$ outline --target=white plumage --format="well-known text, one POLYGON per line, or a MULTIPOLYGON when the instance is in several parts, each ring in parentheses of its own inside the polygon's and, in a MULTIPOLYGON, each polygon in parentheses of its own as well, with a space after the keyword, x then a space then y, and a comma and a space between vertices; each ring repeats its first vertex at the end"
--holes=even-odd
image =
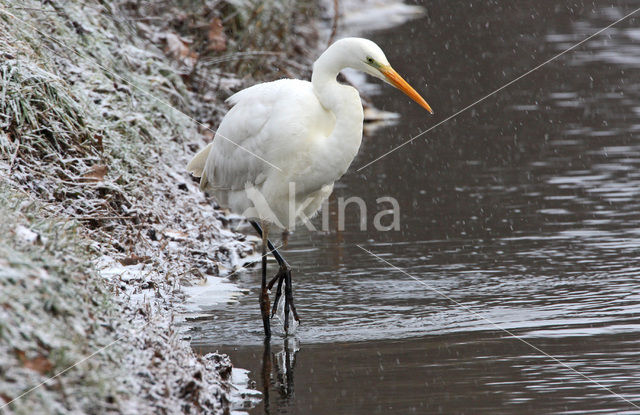
POLYGON ((290 229, 298 222, 312 217, 332 191, 334 183, 345 173, 357 153, 362 140, 363 110, 358 92, 352 87, 340 84, 335 80, 339 72, 348 67, 360 70, 387 82, 403 91, 427 110, 432 112, 427 102, 395 72, 378 46, 366 39, 346 38, 336 42, 325 51, 314 64, 311 82, 289 79, 260 84, 241 91, 227 99, 233 106, 223 119, 212 142, 197 154, 186 168, 196 176, 201 177, 201 189, 212 193, 220 205, 248 218, 263 239, 262 272, 262 285, 259 299, 266 338, 271 336, 269 313, 269 289, 277 282, 277 290, 271 316, 275 312, 284 284, 285 296, 284 331, 288 332, 289 310, 299 320, 293 301, 290 266, 267 239, 269 225, 274 224, 281 228, 290 229), (266 274, 267 245, 281 267, 276 276, 267 285, 266 274))
POLYGON ((347 67, 362 70, 386 81, 396 73, 390 67, 384 54, 377 45, 365 39, 347 38, 335 42, 314 64, 312 82, 290 79, 285 79, 256 85, 236 93, 227 100, 234 105, 221 122, 213 142, 199 152, 186 168, 196 176, 201 176, 201 189, 211 192, 221 206, 228 207, 231 211, 285 228, 290 228, 297 222, 313 215, 332 191, 334 182, 345 173, 358 151, 362 137, 363 111, 357 89, 336 82, 338 72, 347 67), (290 189, 295 189, 295 195, 290 193, 290 189))

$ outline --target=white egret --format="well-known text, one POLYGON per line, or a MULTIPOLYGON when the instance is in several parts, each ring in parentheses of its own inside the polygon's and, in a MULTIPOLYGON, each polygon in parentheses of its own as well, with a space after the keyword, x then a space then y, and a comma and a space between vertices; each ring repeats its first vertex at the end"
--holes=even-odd
POLYGON ((382 80, 399 89, 431 113, 430 106, 390 65, 382 50, 372 41, 359 38, 345 38, 335 42, 314 62, 311 82, 292 79, 286 79, 254 85, 233 95, 228 100, 233 106, 224 117, 212 142, 199 152, 187 166, 188 171, 201 178, 200 188, 213 194, 220 205, 247 217, 263 239, 262 280, 259 300, 266 338, 270 336, 269 305, 268 291, 278 281, 271 317, 275 312, 284 286, 284 331, 288 331, 290 308, 295 320, 299 320, 293 301, 291 282, 291 268, 268 239, 269 225, 286 229, 303 219, 312 217, 332 192, 334 183, 346 172, 361 144, 363 125, 363 108, 356 88, 338 83, 336 77, 341 70, 348 68, 359 70, 382 80), (266 278, 266 264, 267 246, 279 264, 279 271, 267 285, 266 278))

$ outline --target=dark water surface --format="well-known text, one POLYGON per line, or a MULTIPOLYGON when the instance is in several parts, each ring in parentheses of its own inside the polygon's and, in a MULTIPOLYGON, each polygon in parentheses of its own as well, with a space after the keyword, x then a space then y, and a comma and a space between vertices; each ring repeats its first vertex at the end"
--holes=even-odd
POLYGON ((640 406, 640 18, 629 19, 358 173, 360 167, 638 7, 640 2, 530 1, 457 2, 437 0, 427 2, 428 17, 368 36, 381 46, 396 69, 424 94, 438 115, 431 117, 398 92, 386 87, 373 99, 378 107, 403 114, 398 125, 379 130, 365 139, 358 157, 332 197, 332 212, 336 210, 336 197, 360 196, 368 203, 367 231, 361 231, 355 206, 349 207, 346 230, 338 233, 333 216, 331 233, 294 232, 284 255, 295 268, 294 286, 298 309, 303 320, 294 342, 275 337, 265 352, 257 300, 258 272, 241 274, 236 283, 252 290, 236 304, 213 307, 210 316, 192 322, 193 345, 198 351, 218 350, 230 354, 235 365, 249 369, 260 390, 268 383, 266 400, 250 413, 326 414, 489 413, 640 413, 627 399, 640 406), (375 200, 390 195, 401 203, 401 231, 377 232, 372 219, 381 208, 375 200), (504 328, 616 393, 619 397, 492 325, 504 328), (423 285, 357 247, 357 243, 422 281, 423 285))

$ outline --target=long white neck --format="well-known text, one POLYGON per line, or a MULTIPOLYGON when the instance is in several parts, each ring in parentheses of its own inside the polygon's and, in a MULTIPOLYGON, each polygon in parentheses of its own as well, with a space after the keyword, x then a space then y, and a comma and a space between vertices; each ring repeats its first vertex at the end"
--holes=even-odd
POLYGON ((341 70, 347 67, 345 57, 348 52, 344 46, 338 43, 331 46, 318 58, 313 67, 312 82, 315 93, 323 107, 334 114, 336 121, 335 126, 331 134, 327 139, 327 145, 335 150, 333 155, 341 161, 338 172, 340 176, 344 173, 357 153, 362 140, 363 118, 363 108, 358 92, 354 88, 338 83, 336 77, 341 70))

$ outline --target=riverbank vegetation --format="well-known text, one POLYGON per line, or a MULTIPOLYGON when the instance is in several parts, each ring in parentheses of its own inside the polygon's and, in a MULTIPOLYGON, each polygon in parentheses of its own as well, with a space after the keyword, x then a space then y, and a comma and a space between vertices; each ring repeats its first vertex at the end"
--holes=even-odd
POLYGON ((315 4, 285 0, 267 3, 235 0, 195 2, 177 0, 155 2, 131 1, 0 1, 0 269, 0 404, 7 413, 96 412, 133 413, 223 413, 229 409, 230 361, 217 354, 196 357, 175 327, 176 312, 184 297, 180 288, 235 269, 249 261, 254 244, 228 229, 229 220, 209 204, 183 169, 191 155, 213 137, 213 129, 226 110, 223 100, 233 92, 257 81, 305 75, 318 38, 313 25, 315 4), (52 376, 56 377, 29 393, 52 376))

